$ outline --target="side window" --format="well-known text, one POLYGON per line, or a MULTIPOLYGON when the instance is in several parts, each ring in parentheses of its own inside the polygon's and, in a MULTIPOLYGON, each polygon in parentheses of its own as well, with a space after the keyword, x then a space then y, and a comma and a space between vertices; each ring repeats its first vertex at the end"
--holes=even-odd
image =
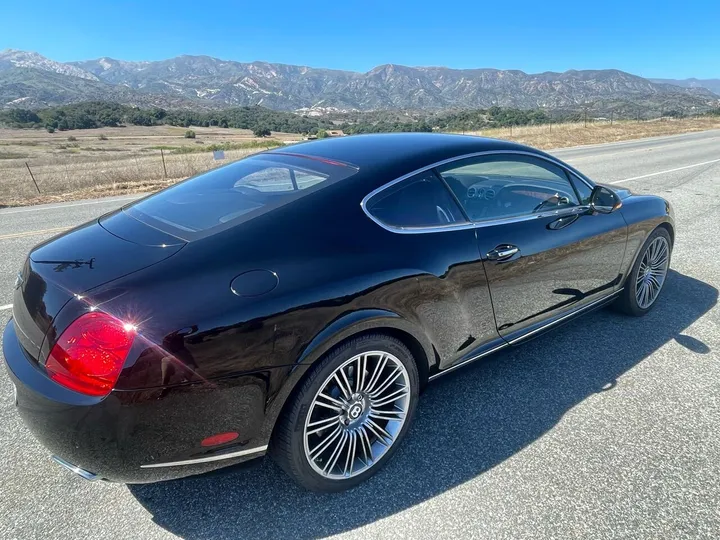
POLYGON ((457 196, 471 220, 480 221, 506 218, 550 211, 578 205, 578 197, 563 170, 544 160, 523 155, 500 154, 468 159, 448 164, 438 169, 439 173, 457 196))
POLYGON ((575 188, 580 197, 580 205, 589 205, 592 193, 592 188, 576 176, 570 173, 568 173, 575 188))
POLYGON ((431 170, 405 180, 381 191, 368 200, 366 206, 367 211, 378 221, 388 226, 401 229, 431 227, 438 227, 465 222, 462 212, 446 188, 431 170))

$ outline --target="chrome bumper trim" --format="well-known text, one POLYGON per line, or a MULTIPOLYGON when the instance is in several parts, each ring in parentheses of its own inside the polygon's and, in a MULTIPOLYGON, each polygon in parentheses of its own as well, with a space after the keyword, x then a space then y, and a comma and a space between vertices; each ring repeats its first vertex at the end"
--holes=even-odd
POLYGON ((225 454, 206 457, 179 461, 171 462, 157 463, 141 465, 141 468, 153 468, 177 466, 198 464, 235 458, 264 452, 268 449, 267 445, 225 454))
POLYGON ((51 457, 55 462, 74 473, 89 481, 95 481, 99 479, 97 475, 85 470, 70 463, 57 456, 53 455, 51 457))

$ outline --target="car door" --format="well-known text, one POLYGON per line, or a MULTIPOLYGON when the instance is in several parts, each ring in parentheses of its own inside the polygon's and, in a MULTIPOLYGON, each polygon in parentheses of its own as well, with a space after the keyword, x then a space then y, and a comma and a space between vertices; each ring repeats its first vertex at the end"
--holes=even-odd
POLYGON ((500 153, 470 158, 443 166, 437 170, 456 195, 469 217, 476 225, 476 237, 488 280, 499 334, 508 341, 513 341, 543 326, 551 320, 589 304, 613 292, 619 284, 621 264, 626 242, 626 224, 621 213, 591 214, 588 210, 590 186, 560 165, 540 156, 525 154, 500 153))
POLYGON ((391 286, 378 291, 373 302, 374 306, 389 306, 408 319, 418 323, 436 348, 442 368, 462 361, 503 342, 497 332, 484 266, 477 250, 474 226, 466 217, 447 187, 432 170, 427 170, 386 186, 369 195, 362 205, 369 217, 389 233, 379 236, 382 248, 369 255, 364 272, 391 273, 407 276, 391 286))

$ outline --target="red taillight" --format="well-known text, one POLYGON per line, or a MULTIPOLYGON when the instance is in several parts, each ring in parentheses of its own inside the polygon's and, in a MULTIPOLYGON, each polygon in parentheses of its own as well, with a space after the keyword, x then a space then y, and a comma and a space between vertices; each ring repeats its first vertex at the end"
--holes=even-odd
POLYGON ((100 312, 91 312, 83 315, 74 321, 62 334, 48 356, 45 367, 51 379, 70 389, 87 395, 98 396, 107 395, 115 385, 135 337, 135 328, 106 313, 100 312))

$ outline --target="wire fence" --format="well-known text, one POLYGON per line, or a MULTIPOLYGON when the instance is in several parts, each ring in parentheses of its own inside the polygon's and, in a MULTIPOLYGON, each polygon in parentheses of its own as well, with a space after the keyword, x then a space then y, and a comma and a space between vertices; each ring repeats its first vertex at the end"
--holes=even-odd
POLYGON ((50 153, 29 158, 7 159, 0 161, 0 201, 17 200, 44 195, 59 195, 67 193, 100 188, 132 188, 134 184, 148 185, 165 180, 179 180, 222 165, 260 151, 256 149, 230 150, 224 152, 224 159, 215 159, 213 152, 178 154, 161 150, 110 153, 106 152, 100 154, 84 153, 58 155, 50 153))

